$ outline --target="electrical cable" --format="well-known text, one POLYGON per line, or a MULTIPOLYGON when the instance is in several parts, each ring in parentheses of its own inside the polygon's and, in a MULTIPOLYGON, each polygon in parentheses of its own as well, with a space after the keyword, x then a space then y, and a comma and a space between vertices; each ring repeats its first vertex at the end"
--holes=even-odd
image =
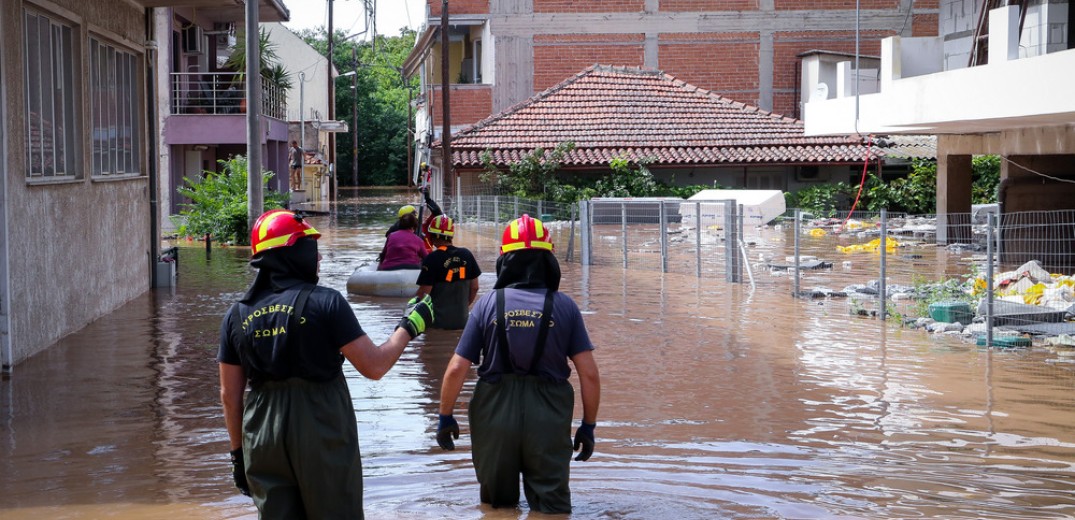
POLYGON ((872 148, 873 135, 869 134, 867 141, 866 155, 859 187, 854 201, 848 213, 843 222, 836 231, 841 233, 854 212, 860 199, 866 180, 871 157, 870 153, 872 148))

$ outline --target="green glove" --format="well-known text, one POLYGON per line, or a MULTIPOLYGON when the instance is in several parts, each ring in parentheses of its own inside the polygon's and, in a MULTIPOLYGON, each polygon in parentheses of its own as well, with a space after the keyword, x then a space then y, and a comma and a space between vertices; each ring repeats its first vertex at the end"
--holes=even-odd
POLYGON ((408 333, 412 339, 423 333, 426 329, 433 321, 433 314, 431 296, 427 295, 419 301, 413 298, 408 304, 407 308, 404 315, 397 328, 403 327, 408 333))

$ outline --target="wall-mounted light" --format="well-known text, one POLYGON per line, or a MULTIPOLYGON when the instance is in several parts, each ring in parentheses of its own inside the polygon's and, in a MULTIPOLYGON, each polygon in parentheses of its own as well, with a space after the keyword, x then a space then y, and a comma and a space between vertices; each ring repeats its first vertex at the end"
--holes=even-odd
POLYGON ((209 149, 208 145, 195 145, 194 147, 193 145, 193 150, 198 151, 205 151, 209 149))

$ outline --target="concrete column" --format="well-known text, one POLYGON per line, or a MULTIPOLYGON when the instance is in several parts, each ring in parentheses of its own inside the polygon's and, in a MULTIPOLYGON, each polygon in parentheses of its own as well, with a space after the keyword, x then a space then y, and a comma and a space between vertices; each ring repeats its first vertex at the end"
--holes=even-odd
POLYGON ((970 214, 971 210, 972 155, 950 155, 939 152, 937 168, 937 238, 938 244, 961 243, 970 243, 971 239, 970 214))
POLYGON ((773 31, 760 31, 759 54, 759 94, 758 107, 764 110, 772 111, 774 106, 774 42, 773 31))
POLYGON ((988 64, 995 64, 1018 59, 1019 45, 1019 6, 1008 6, 994 9, 989 12, 988 64))
POLYGON ((650 69, 658 69, 659 65, 659 37, 658 33, 646 33, 644 43, 644 67, 650 69))
POLYGON ((882 92, 891 91, 890 88, 894 81, 902 78, 902 55, 900 43, 901 39, 897 36, 884 38, 881 43, 881 61, 880 68, 881 84, 880 88, 882 92))

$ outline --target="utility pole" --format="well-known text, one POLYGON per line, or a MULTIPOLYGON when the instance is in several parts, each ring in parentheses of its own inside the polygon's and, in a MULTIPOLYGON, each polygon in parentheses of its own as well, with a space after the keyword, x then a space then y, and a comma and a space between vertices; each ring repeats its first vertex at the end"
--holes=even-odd
MULTIPOLYGON (((335 80, 333 76, 333 53, 334 49, 333 24, 333 0, 328 0, 327 43, 328 105, 328 121, 335 121, 335 80)), ((335 164, 336 160, 335 147, 335 133, 329 133, 328 139, 329 179, 329 201, 336 201, 336 171, 335 164)))
POLYGON ((453 169, 451 152, 450 113, 450 104, 449 41, 448 29, 449 25, 449 9, 448 0, 442 0, 442 9, 440 26, 441 34, 441 78, 442 100, 442 170, 445 182, 458 182, 451 175, 453 169))
POLYGON ((263 211, 261 134, 260 127, 261 72, 260 67, 260 35, 258 29, 258 1, 247 1, 245 12, 245 35, 246 68, 245 72, 247 109, 246 119, 247 123, 247 153, 248 181, 247 185, 248 207, 248 229, 251 230, 263 211))
MULTIPOLYGON (((352 54, 354 69, 354 73, 352 77, 353 100, 352 109, 352 139, 353 143, 352 154, 352 174, 353 186, 357 189, 359 185, 358 178, 359 167, 358 166, 358 111, 359 93, 357 89, 357 82, 359 65, 357 55, 357 44, 352 40, 352 54)), ((374 33, 374 41, 376 38, 376 33, 374 33)))

